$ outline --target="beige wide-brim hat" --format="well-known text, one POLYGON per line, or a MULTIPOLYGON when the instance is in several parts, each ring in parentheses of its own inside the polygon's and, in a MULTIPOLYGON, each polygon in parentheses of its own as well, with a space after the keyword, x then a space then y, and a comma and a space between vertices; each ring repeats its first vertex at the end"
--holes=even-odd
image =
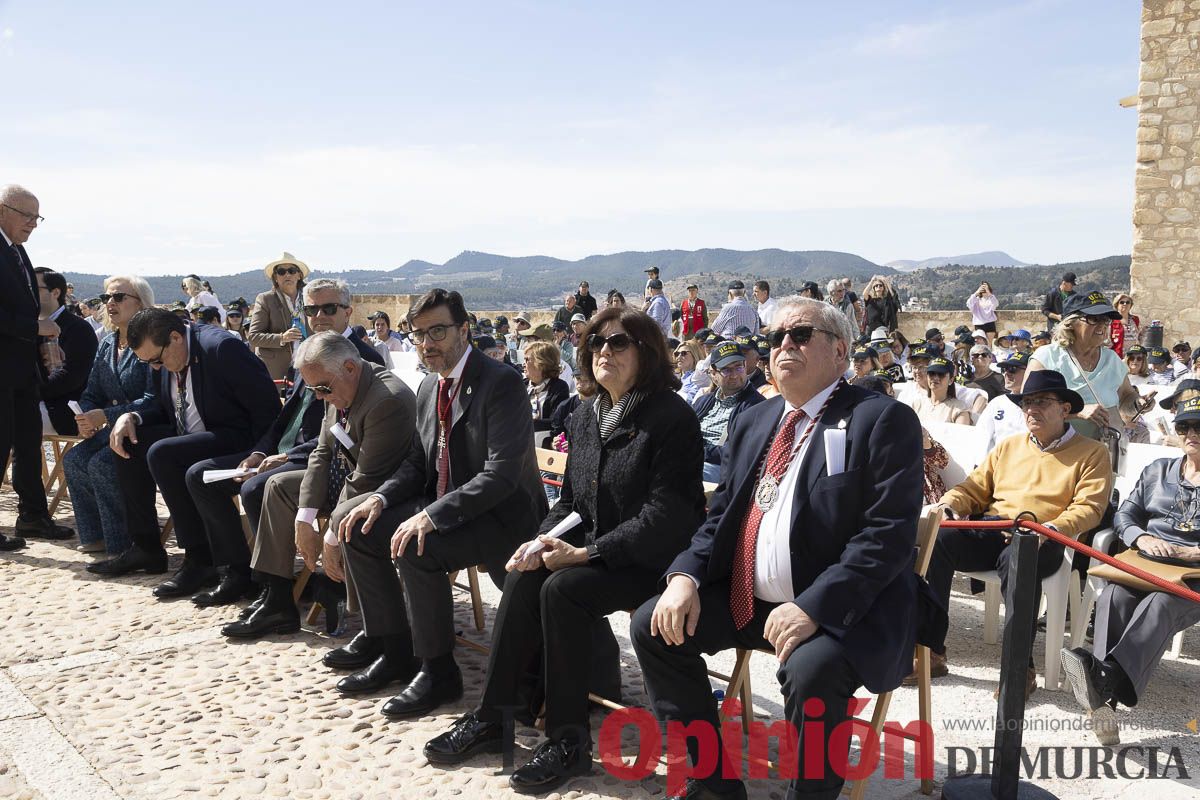
POLYGON ((282 258, 268 264, 264 269, 264 273, 269 281, 273 281, 273 274, 275 267, 283 265, 296 265, 301 271, 302 279, 306 279, 310 272, 310 268, 303 262, 296 258, 291 254, 285 251, 282 258))

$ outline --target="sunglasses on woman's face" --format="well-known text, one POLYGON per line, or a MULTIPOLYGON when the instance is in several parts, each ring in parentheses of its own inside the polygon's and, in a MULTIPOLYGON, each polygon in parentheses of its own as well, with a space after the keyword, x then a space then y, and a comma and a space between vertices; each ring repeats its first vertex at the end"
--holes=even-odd
POLYGON ((241 319, 243 315, 239 312, 228 312, 227 317, 228 318, 241 319))
POLYGON ((119 292, 115 292, 111 293, 104 293, 99 295, 99 300, 105 304, 111 302, 121 303, 127 298, 137 298, 137 296, 131 293, 119 292))
POLYGON ((1174 425, 1175 431, 1177 435, 1184 436, 1191 432, 1195 432, 1200 433, 1200 421, 1184 421, 1180 422, 1175 422, 1174 425))
POLYGON ((598 353, 607 345, 612 352, 622 352, 638 342, 627 334, 622 332, 613 334, 606 337, 599 334, 592 334, 587 337, 587 343, 590 349, 594 353, 598 353))
POLYGON ((297 267, 280 267, 275 269, 274 274, 277 275, 297 275, 301 274, 301 270, 297 267))

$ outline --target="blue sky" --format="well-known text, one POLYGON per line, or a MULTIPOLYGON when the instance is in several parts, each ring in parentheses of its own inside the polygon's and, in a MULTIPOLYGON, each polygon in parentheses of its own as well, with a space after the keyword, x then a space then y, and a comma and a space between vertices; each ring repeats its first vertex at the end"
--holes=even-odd
POLYGON ((0 48, 9 110, 0 137, 0 182, 24 183, 39 196, 47 220, 29 243, 35 263, 78 271, 225 274, 259 266, 287 249, 317 268, 393 268, 413 257, 440 263, 463 250, 566 257, 634 249, 721 247, 844 250, 881 262, 1002 248, 1021 260, 1049 263, 1130 252, 1136 111, 1116 104, 1137 89, 1139 3, 1086 0, 999 3, 887 2, 432 3, 162 2, 0 0, 0 48))

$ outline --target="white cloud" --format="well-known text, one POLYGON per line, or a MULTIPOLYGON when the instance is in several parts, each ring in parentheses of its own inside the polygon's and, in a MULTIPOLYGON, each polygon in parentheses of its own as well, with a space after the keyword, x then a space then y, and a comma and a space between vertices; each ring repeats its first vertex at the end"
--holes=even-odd
POLYGON ((859 55, 880 56, 908 56, 925 54, 935 49, 945 49, 949 25, 945 20, 921 23, 900 23, 881 33, 870 35, 858 41, 853 47, 853 52, 859 55))

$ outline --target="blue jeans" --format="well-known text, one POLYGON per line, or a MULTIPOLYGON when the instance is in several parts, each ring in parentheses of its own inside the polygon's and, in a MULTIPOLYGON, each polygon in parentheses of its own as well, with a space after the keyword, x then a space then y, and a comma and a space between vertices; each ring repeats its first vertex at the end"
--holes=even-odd
POLYGON ((115 472, 115 455, 109 447, 108 431, 101 431, 75 446, 64 456, 64 472, 73 507, 76 531, 82 544, 104 541, 108 554, 117 555, 127 550, 131 543, 127 530, 123 503, 115 472))
POLYGON ((721 465, 703 462, 702 481, 713 483, 719 483, 721 476, 721 465))

